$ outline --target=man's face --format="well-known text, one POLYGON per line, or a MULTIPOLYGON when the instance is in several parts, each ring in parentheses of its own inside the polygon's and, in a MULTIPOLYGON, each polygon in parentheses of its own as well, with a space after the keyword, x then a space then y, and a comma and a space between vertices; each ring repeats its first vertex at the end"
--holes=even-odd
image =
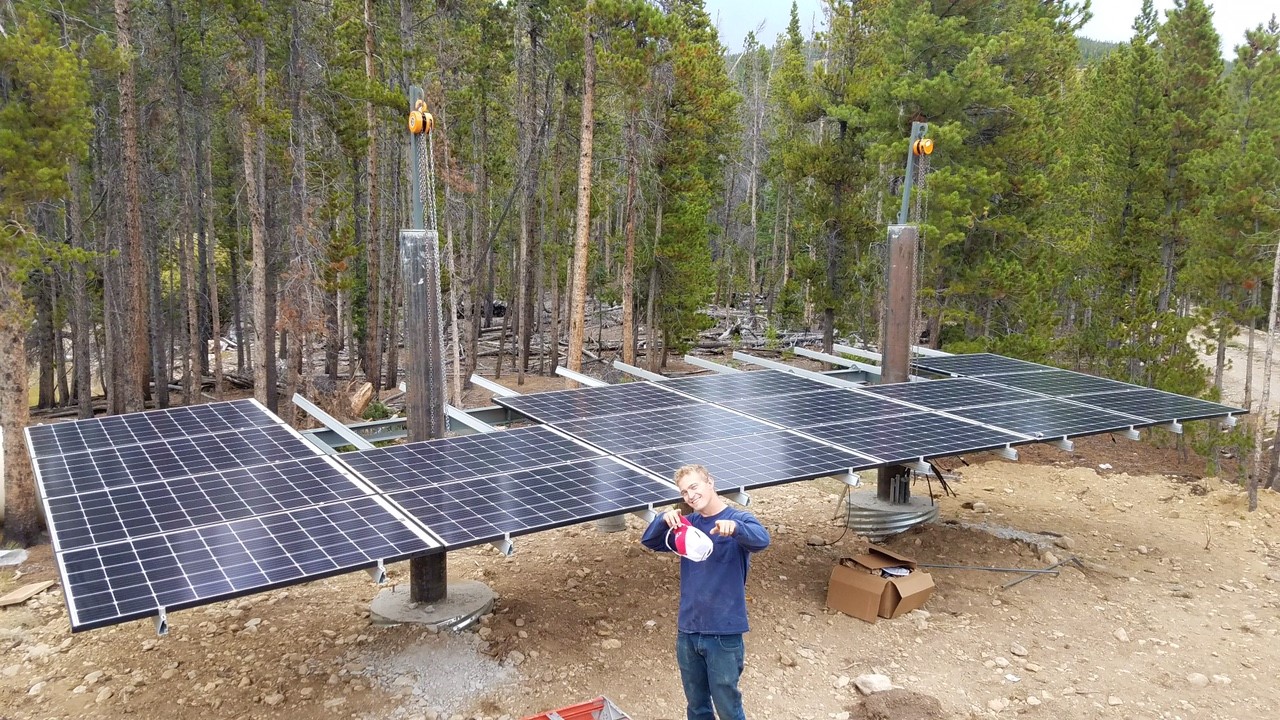
POLYGON ((697 473, 692 473, 681 478, 678 485, 684 500, 694 511, 700 513, 705 509, 715 496, 714 486, 711 480, 697 473))

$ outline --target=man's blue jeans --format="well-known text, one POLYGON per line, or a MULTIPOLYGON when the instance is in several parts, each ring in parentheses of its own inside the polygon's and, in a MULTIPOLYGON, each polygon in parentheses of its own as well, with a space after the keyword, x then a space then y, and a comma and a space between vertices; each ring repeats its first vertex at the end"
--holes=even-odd
POLYGON ((742 634, 719 635, 692 633, 677 633, 677 659, 687 703, 687 720, 731 720, 745 720, 738 682, 744 665, 744 645, 742 634))

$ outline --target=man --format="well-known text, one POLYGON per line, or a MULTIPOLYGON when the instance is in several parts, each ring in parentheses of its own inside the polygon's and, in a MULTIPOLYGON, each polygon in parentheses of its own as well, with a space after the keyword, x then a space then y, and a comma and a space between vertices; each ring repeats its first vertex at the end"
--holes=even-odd
POLYGON ((743 634, 748 630, 745 589, 751 554, 765 549, 771 540, 768 532, 751 513, 729 507, 716 492, 713 479, 702 465, 685 465, 676 471, 673 479, 693 513, 685 517, 677 510, 669 510, 653 521, 640 541, 648 548, 662 552, 682 548, 680 595, 678 619, 677 658, 687 702, 687 720, 746 720, 738 685, 744 662, 743 634), (690 526, 710 538, 710 546, 694 550, 700 542, 686 541, 687 536, 699 534, 682 526, 690 526))

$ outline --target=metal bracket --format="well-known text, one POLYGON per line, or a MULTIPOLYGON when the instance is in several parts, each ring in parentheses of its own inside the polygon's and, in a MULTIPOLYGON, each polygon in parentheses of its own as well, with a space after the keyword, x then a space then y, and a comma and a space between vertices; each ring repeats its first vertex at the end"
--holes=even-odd
POLYGON ((497 431, 495 427, 475 418, 465 411, 454 406, 446 404, 445 409, 446 416, 480 433, 485 433, 497 431))
POLYGON ((651 522, 658 517, 658 513, 650 505, 648 508, 635 511, 632 514, 640 519, 647 524, 651 522))
POLYGON ((1157 426, 1163 428, 1175 434, 1183 434, 1183 427, 1181 423, 1177 421, 1170 421, 1170 422, 1157 426))
POLYGON ((1234 428, 1237 426, 1238 422, 1237 418, 1233 415, 1227 415, 1222 422, 1229 428, 1234 428))
POLYGON ((923 475, 932 475, 933 469, 929 464, 922 459, 918 459, 906 465, 911 471, 923 475))
POLYGON ((504 386, 475 374, 471 375, 471 382, 500 397, 509 397, 521 395, 518 391, 512 390, 504 386))
POLYGON ((514 545, 508 532, 502 539, 493 541, 490 544, 501 553, 505 557, 509 557, 513 555, 514 551, 514 545))
POLYGON ((1136 429, 1131 427, 1119 433, 1128 440, 1137 441, 1141 440, 1141 433, 1136 429))
POLYGON ((625 363, 620 360, 615 359, 612 364, 613 367, 640 378, 653 381, 661 381, 668 378, 660 374, 651 372, 639 367, 625 363))
POLYGON ((992 451, 999 456, 1012 461, 1017 461, 1019 458, 1017 450, 1010 446, 1004 446, 1006 447, 997 448, 992 451))
POLYGON ((732 367, 711 361, 692 355, 686 354, 683 358, 684 362, 698 367, 715 371, 721 373, 739 373, 744 371, 732 367))
POLYGON ((743 489, 739 489, 737 490, 721 493, 722 497, 744 507, 749 506, 750 502, 750 495, 743 489))
POLYGON ((852 472, 846 472, 835 476, 835 478, 839 480, 849 487, 852 488, 860 487, 862 484, 862 479, 860 474, 852 472))
POLYGON ((351 430, 344 424, 305 398, 300 393, 295 393, 292 397, 292 402, 320 422, 327 428, 337 434, 344 440, 359 450, 366 450, 375 449, 375 445, 351 430))
POLYGON ((366 570, 369 575, 374 582, 379 585, 387 583, 387 576, 384 563, 382 560, 378 560, 375 566, 371 567, 366 570))
POLYGON ((556 374, 589 387, 598 387, 605 386, 609 384, 598 379, 568 369, 561 366, 556 367, 556 374))
POLYGON ((1048 443, 1066 452, 1074 452, 1074 443, 1070 440, 1064 437, 1065 438, 1059 438, 1048 443))
POLYGON ((157 635, 162 637, 167 635, 169 631, 169 627, 167 621, 167 614, 165 608, 161 607, 157 611, 154 621, 157 635))

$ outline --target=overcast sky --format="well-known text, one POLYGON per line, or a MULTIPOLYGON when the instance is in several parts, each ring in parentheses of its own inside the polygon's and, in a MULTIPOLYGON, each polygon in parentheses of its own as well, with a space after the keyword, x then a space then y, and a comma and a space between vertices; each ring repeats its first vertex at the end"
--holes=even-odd
MULTIPOLYGON (((769 45, 786 29, 792 0, 705 0, 706 9, 720 31, 722 43, 731 51, 739 51, 747 31, 755 31, 762 44, 769 45)), ((1218 0, 1209 2, 1214 9, 1214 23, 1223 42, 1224 57, 1234 57, 1233 47, 1243 41, 1244 31, 1267 21, 1272 13, 1280 13, 1280 3, 1263 0, 1218 0)), ((1142 0, 1094 0, 1092 9, 1093 19, 1082 29, 1082 34, 1095 39, 1114 42, 1126 41, 1132 34, 1132 24, 1141 7, 1142 0)), ((801 24, 806 36, 823 23, 822 0, 797 0, 801 24)), ((1155 0, 1155 5, 1162 21, 1166 10, 1174 6, 1173 0, 1155 0)))

